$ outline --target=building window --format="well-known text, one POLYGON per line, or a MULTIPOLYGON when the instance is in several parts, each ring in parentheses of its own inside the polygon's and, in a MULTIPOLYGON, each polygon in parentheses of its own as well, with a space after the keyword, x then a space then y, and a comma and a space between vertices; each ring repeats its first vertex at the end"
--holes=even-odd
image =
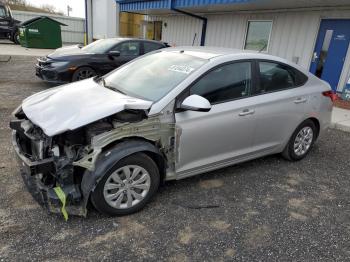
POLYGON ((267 51, 268 49, 269 42, 272 26, 272 21, 249 21, 248 24, 246 39, 244 49, 251 50, 263 51, 267 51))

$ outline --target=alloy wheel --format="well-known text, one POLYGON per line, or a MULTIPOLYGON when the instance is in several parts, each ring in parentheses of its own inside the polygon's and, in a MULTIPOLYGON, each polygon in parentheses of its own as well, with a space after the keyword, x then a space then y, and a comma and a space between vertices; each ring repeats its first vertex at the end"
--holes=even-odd
POLYGON ((314 133, 311 127, 307 126, 303 128, 302 128, 297 135, 294 142, 294 152, 297 156, 301 156, 307 153, 311 146, 313 141, 314 133))
POLYGON ((95 73, 91 70, 87 69, 82 69, 84 70, 80 70, 78 73, 77 78, 78 80, 82 80, 93 77, 94 75, 95 77, 95 73))
POLYGON ((143 168, 139 166, 135 165, 127 165, 118 169, 110 175, 106 182, 104 186, 103 193, 105 201, 112 207, 119 209, 125 209, 130 208, 136 205, 142 201, 146 196, 150 190, 151 182, 151 178, 148 172, 143 168))

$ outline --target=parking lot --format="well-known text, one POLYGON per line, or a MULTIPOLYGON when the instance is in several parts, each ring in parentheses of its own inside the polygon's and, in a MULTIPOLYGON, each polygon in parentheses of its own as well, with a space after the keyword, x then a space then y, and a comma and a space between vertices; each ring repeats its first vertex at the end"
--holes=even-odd
POLYGON ((19 260, 38 260, 65 261, 89 260, 138 261, 146 260, 153 261, 225 261, 230 260, 245 261, 249 260, 268 261, 344 261, 350 257, 350 183, 349 170, 350 134, 340 131, 330 130, 318 141, 310 154, 306 159, 296 163, 287 162, 277 155, 264 158, 176 182, 169 182, 162 186, 153 201, 142 211, 130 216, 112 218, 100 215, 95 211, 90 209, 87 218, 71 217, 66 223, 61 216, 48 214, 33 200, 25 188, 20 177, 10 142, 10 130, 8 126, 11 112, 18 106, 22 99, 36 92, 51 88, 34 76, 35 57, 13 56, 9 62, 0 62, 0 185, 0 261, 19 260))

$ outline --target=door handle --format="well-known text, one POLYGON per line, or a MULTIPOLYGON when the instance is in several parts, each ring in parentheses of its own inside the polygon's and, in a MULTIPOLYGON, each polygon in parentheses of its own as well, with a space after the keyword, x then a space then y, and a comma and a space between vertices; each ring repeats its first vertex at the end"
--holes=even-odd
POLYGON ((296 98, 298 99, 294 100, 295 105, 296 104, 304 103, 308 100, 305 98, 296 98))
POLYGON ((239 113, 239 116, 243 116, 250 115, 255 113, 255 110, 245 109, 239 113))
POLYGON ((315 61, 319 58, 317 52, 315 52, 313 53, 312 62, 317 62, 315 61))

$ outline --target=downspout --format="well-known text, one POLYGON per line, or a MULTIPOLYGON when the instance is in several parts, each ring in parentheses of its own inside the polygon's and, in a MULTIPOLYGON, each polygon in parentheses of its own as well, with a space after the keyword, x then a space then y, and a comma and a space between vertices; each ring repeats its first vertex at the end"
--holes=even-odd
POLYGON ((92 4, 92 0, 85 0, 85 21, 86 39, 86 44, 88 44, 92 42, 93 38, 93 19, 92 10, 93 6, 92 4))
POLYGON ((206 34, 207 22, 207 18, 191 13, 181 10, 178 9, 173 7, 173 0, 170 0, 170 8, 171 10, 188 16, 196 18, 202 20, 202 30, 201 37, 200 46, 204 46, 205 44, 206 34))
POLYGON ((89 0, 85 0, 85 30, 84 41, 84 45, 87 45, 88 43, 88 17, 88 6, 87 1, 89 0))

